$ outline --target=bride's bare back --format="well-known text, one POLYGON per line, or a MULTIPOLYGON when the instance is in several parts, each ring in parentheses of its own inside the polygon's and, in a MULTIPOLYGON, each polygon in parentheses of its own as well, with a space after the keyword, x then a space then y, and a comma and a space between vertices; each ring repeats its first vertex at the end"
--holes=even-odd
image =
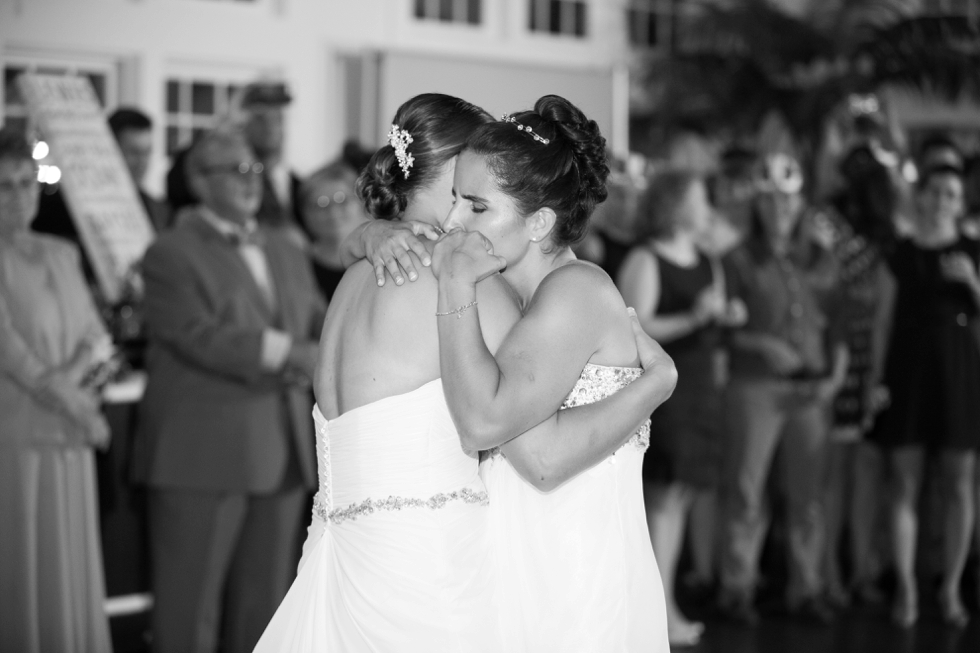
MULTIPOLYGON (((388 397, 406 393, 440 377, 437 319, 451 320, 455 317, 435 317, 438 290, 437 281, 428 268, 421 268, 418 280, 399 286, 389 283, 382 287, 377 286, 373 269, 367 261, 359 261, 348 270, 333 296, 321 336, 314 391, 320 410, 328 420, 350 410, 388 397)), ((477 294, 481 325, 488 347, 493 353, 519 316, 516 301, 510 289, 498 274, 479 283, 477 294)))

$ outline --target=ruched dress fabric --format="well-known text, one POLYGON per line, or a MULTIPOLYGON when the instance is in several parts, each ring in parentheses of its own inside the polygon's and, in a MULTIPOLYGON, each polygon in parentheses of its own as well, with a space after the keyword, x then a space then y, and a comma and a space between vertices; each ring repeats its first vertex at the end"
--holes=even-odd
MULTIPOLYGON (((508 653, 558 651, 565 653, 665 653, 669 651, 663 590, 646 523, 641 474, 644 453, 649 443, 648 423, 610 457, 550 492, 540 491, 520 477, 501 452, 492 453, 481 465, 481 473, 490 496, 490 525, 498 582, 497 605, 504 651, 508 653)), ((640 369, 589 365, 561 407, 566 408, 598 401, 626 386, 640 375, 640 369)))
POLYGON ((454 652, 501 652, 492 624, 493 570, 489 547, 487 494, 480 479, 477 457, 463 451, 443 395, 441 380, 434 380, 415 390, 356 408, 328 422, 315 407, 319 489, 298 575, 255 649, 256 653, 454 652))

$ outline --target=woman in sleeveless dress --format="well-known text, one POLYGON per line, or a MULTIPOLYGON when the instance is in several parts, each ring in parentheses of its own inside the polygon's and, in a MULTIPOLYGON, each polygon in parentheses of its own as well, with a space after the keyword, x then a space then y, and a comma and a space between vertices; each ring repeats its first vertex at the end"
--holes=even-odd
POLYGON ((980 254, 980 242, 960 234, 958 224, 963 212, 963 180, 958 168, 942 167, 925 171, 918 186, 919 213, 914 237, 899 241, 886 260, 897 285, 893 318, 884 376, 892 400, 875 425, 871 438, 885 449, 895 479, 892 511, 897 587, 891 616, 897 624, 910 628, 918 617, 918 596, 915 569, 919 494, 923 479, 926 451, 938 454, 944 513, 944 569, 939 595, 942 618, 953 627, 965 627, 970 617, 960 595, 960 584, 973 533, 977 484, 975 473, 980 442, 980 254))
MULTIPOLYGON (((458 433, 445 400, 439 365, 436 280, 426 268, 405 289, 378 288, 370 262, 353 264, 337 288, 323 329, 315 388, 318 403, 315 412, 320 485, 298 575, 255 650, 263 652, 378 651, 505 651, 497 630, 487 491, 479 476, 476 441, 458 433)), ((359 182, 359 193, 374 218, 409 222, 409 228, 432 228, 449 212, 455 159, 467 136, 490 116, 467 102, 444 95, 428 94, 409 99, 397 112, 387 146, 377 152, 359 182)), ((594 448, 616 446, 626 440, 665 393, 656 373, 600 405, 585 407, 557 419, 555 406, 538 421, 502 435, 499 444, 522 433, 567 474, 582 470, 594 448)), ((520 315, 511 292, 499 275, 479 284, 478 296, 485 308, 480 327, 492 352, 520 315)), ((669 366, 655 345, 643 360, 651 365, 669 366)), ((532 473, 551 472, 530 455, 525 460, 532 473)))
POLYGON ((739 300, 727 303, 719 267, 696 245, 707 227, 711 209, 703 181, 695 173, 679 170, 667 170, 654 177, 640 201, 637 218, 639 235, 644 243, 630 251, 617 281, 625 301, 634 307, 647 333, 662 343, 678 369, 678 386, 670 400, 651 415, 651 447, 644 460, 643 474, 646 494, 647 522, 663 581, 667 608, 667 624, 671 646, 693 646, 700 640, 704 624, 687 620, 674 600, 674 580, 689 515, 696 495, 713 497, 722 469, 721 413, 722 391, 717 366, 722 326, 739 326, 744 321, 745 307, 739 300))
MULTIPOLYGON (((611 279, 597 266, 577 260, 569 247, 584 236, 593 208, 606 197, 605 141, 596 124, 564 98, 545 95, 533 108, 477 128, 457 160, 453 191, 455 203, 444 228, 453 230, 435 245, 432 267, 439 280, 439 335, 442 376, 450 410, 463 437, 482 449, 492 448, 513 431, 520 431, 548 416, 555 409, 583 405, 626 391, 639 373, 636 350, 624 302, 611 279), (501 269, 520 300, 523 316, 495 353, 485 344, 481 324, 483 306, 476 292, 477 281, 501 269)), ((642 457, 650 439, 646 425, 627 442, 603 450, 588 470, 570 478, 544 468, 536 475, 525 474, 522 453, 535 447, 524 435, 493 449, 481 468, 490 498, 490 528, 498 575, 498 595, 504 651, 668 651, 663 592, 645 521, 641 480, 642 457)))

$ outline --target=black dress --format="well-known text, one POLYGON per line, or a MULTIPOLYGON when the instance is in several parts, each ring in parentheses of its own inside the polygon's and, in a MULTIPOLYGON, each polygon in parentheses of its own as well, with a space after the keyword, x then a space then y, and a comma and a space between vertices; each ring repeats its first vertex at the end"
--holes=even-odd
MULTIPOLYGON (((720 329, 708 325, 663 346, 674 362, 678 372, 678 382, 672 397, 651 415, 651 443, 644 460, 643 475, 645 481, 662 484, 677 482, 698 487, 714 487, 719 481, 722 445, 720 438, 721 392, 716 386, 714 376, 715 355, 720 344, 720 329)), ((660 273, 661 293, 656 315, 665 316, 690 313, 699 294, 713 283, 713 272, 710 260, 702 254, 696 266, 689 268, 677 266, 657 256, 660 273)))
POLYGON ((939 249, 924 249, 908 241, 900 242, 887 260, 897 283, 897 296, 884 380, 891 393, 891 404, 878 420, 871 438, 885 446, 925 445, 932 448, 980 449, 980 313, 965 284, 946 280, 942 275, 940 261, 944 255, 954 252, 966 252, 975 267, 980 259, 980 242, 962 237, 957 242, 939 249))

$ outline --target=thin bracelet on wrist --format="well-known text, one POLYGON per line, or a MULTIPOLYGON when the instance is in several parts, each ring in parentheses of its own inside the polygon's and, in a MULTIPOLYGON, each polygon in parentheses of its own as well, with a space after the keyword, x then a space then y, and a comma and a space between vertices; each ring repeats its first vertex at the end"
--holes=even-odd
POLYGON ((469 308, 477 305, 478 302, 475 300, 467 304, 462 305, 452 310, 445 312, 436 312, 434 316, 443 316, 456 315, 457 319, 461 319, 464 312, 469 308))

